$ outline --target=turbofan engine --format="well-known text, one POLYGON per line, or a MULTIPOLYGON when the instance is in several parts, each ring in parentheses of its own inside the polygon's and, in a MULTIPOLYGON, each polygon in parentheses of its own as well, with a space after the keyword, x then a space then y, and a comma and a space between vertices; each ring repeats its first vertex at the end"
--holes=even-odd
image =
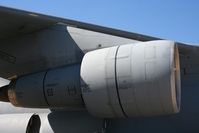
POLYGON ((134 44, 125 45, 102 49, 90 52, 84 56, 81 67, 81 78, 85 85, 82 88, 82 94, 86 107, 91 114, 102 117, 129 117, 150 116, 175 113, 179 112, 180 106, 180 71, 178 49, 174 42, 168 41, 153 41, 149 42, 145 42, 134 44))
MULTIPOLYGON (((180 89, 181 91, 180 82, 180 70, 178 49, 176 44, 174 42, 161 40, 162 41, 157 41, 143 42, 135 44, 130 44, 106 48, 96 50, 86 53, 83 58, 81 66, 79 65, 73 65, 28 75, 20 77, 16 80, 11 82, 11 84, 7 87, 7 91, 5 91, 5 87, 1 90, 3 94, 7 94, 8 99, 13 105, 17 106, 35 108, 55 108, 59 107, 70 108, 73 110, 78 109, 85 108, 94 116, 106 118, 113 118, 120 117, 120 118, 145 116, 164 115, 176 113, 180 111, 180 96, 181 98, 180 89)), ((2 99, 6 101, 5 95, 2 99)))

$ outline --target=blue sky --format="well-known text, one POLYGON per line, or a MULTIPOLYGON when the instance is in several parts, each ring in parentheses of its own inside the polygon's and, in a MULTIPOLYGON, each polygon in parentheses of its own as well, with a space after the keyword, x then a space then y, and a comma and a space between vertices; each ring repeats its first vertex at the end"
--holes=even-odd
POLYGON ((194 44, 199 44, 199 1, 197 0, 147 0, 100 0, 98 1, 90 0, 34 0, 1 0, 0 5, 3 6, 12 7, 25 10, 37 12, 50 15, 73 19, 77 20, 96 24, 125 30, 144 34, 167 39, 183 42, 194 44))

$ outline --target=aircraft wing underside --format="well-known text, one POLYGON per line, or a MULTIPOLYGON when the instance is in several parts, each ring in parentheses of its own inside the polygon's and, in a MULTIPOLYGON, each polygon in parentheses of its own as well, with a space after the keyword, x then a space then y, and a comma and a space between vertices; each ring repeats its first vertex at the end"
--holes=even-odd
MULTIPOLYGON (((82 131, 82 133, 98 132, 107 133, 124 133, 137 132, 144 133, 148 131, 156 133, 162 132, 165 133, 169 132, 173 133, 180 132, 186 133, 191 132, 195 133, 199 131, 197 123, 199 123, 199 117, 198 96, 199 92, 198 88, 199 84, 199 47, 177 42, 165 41, 153 41, 162 39, 135 33, 119 30, 82 22, 29 12, 0 6, 0 77, 11 80, 10 85, 0 88, 0 101, 10 101, 14 105, 19 107, 14 107, 7 103, 0 103, 0 132, 63 132, 76 133, 82 131), (170 89, 166 91, 162 90, 157 91, 152 83, 157 81, 163 87, 167 85, 172 81, 178 82, 181 77, 181 92, 171 92, 172 96, 169 95, 170 89), (152 116, 155 111, 162 114, 178 113, 179 107, 173 97, 178 97, 176 93, 182 94, 181 107, 180 113, 174 115, 164 116, 158 116, 146 118, 136 118, 139 116, 152 116), (132 78, 134 82, 137 80, 136 73, 141 80, 142 67, 145 72, 142 82, 132 85, 127 78, 132 78), (122 91, 131 87, 134 89, 134 96, 138 98, 128 100, 133 97, 129 94, 122 91), (156 110, 148 113, 147 95, 151 104, 156 110), (107 95, 99 95, 97 90, 103 88, 108 88, 107 95), (137 68, 132 76, 128 74, 132 71, 127 67, 122 67, 126 62, 130 67, 137 68), (101 118, 96 118, 92 116, 85 110, 85 101, 93 114, 101 118), (137 110, 138 114, 132 111, 133 109, 125 104, 131 104, 133 100, 137 104, 133 104, 137 110), (162 71, 170 73, 165 77, 171 80, 166 80, 159 75, 162 71), (101 114, 100 110, 101 102, 107 103, 101 114), (135 89, 136 87, 142 90, 148 87, 149 89, 140 93, 135 89), (111 91, 112 81, 118 90, 111 91), (105 119, 104 115, 114 117, 119 119, 105 119), (156 55, 161 55, 161 57, 167 57, 168 60, 159 58, 156 60, 156 55), (86 97, 89 92, 95 93, 95 96, 90 97, 86 97), (47 108, 48 109, 29 109, 20 107, 47 108), (63 108, 63 105, 75 105, 75 107, 63 108), (136 63, 128 64, 131 57, 136 63), (158 101, 161 97, 163 102, 160 107, 158 101), (149 61, 142 66, 142 59, 149 61), (180 71, 179 76, 175 73, 179 67, 180 71), (144 109, 139 112, 139 103, 144 109), (159 64, 158 69, 154 69, 155 64, 159 64), (129 118, 127 117, 139 115, 135 118, 129 118), (101 99, 98 104, 93 102, 101 99), (176 79, 171 79, 173 73, 176 79), (153 75, 157 75, 161 78, 158 79, 153 75), (103 81, 98 84, 100 77, 103 81), (94 68, 98 71, 89 71, 94 68), (165 44, 163 47, 157 44, 165 44), (152 60, 158 61, 153 64, 152 60), (146 83, 145 88, 141 85, 146 83), (153 46, 148 48, 147 44, 153 46), (164 66, 170 65, 167 69, 164 66), (10 125, 10 129, 5 126, 10 125), (116 72, 120 68, 120 72, 116 72), (86 84, 87 80, 90 84, 86 84), (104 102, 106 98, 109 100, 104 102), (120 119, 120 117, 128 119, 120 119), (86 67, 91 69, 84 69, 86 67), (18 121, 20 124, 16 125, 18 121), (137 61, 137 57, 140 57, 137 61)), ((180 87, 171 83, 171 89, 180 87)))

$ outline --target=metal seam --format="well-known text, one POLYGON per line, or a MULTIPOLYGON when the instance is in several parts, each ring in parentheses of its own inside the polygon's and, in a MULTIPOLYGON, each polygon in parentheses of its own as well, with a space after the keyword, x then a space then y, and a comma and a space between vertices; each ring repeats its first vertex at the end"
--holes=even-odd
POLYGON ((44 98, 46 102, 46 103, 50 108, 50 104, 48 102, 45 91, 45 82, 46 76, 48 72, 48 69, 45 73, 43 80, 43 90, 44 98))
POLYGON ((120 107, 124 116, 124 117, 128 118, 127 114, 126 113, 123 108, 120 97, 119 92, 118 84, 117 79, 117 57, 118 51, 120 46, 118 46, 116 50, 115 59, 115 82, 117 94, 118 99, 120 107))

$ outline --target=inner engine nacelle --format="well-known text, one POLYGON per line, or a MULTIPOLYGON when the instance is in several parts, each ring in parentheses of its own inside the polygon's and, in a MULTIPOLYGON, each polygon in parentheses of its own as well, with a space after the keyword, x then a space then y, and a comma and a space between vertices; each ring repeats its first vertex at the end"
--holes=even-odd
POLYGON ((92 51, 86 54, 83 59, 81 67, 82 89, 82 94, 86 107, 91 114, 100 117, 131 117, 148 116, 172 114, 180 111, 180 93, 181 89, 180 82, 180 69, 178 48, 174 42, 160 40, 162 41, 152 41, 113 47, 92 51))

